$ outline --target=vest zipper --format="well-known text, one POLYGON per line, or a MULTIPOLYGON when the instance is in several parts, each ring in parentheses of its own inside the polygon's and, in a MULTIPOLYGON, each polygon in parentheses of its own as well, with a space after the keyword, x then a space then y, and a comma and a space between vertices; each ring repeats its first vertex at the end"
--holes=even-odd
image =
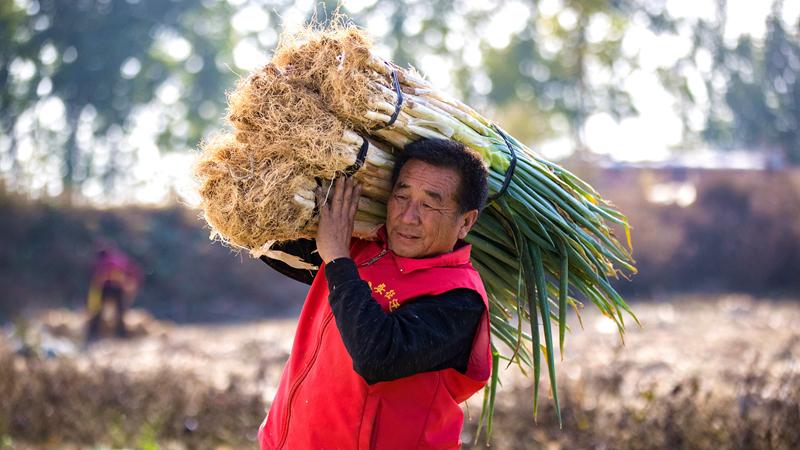
POLYGON ((282 448, 288 436, 288 429, 291 413, 293 399, 297 391, 314 364, 319 353, 324 333, 333 316, 332 312, 329 312, 323 322, 320 333, 319 333, 316 346, 312 355, 306 366, 297 380, 293 385, 288 396, 286 413, 283 425, 282 435, 278 445, 276 446, 276 450, 282 448))
POLYGON ((382 256, 386 254, 387 250, 388 249, 383 249, 378 255, 364 263, 363 263, 359 266, 361 267, 372 264, 373 263, 380 259, 382 256))
MULTIPOLYGON (((288 427, 291 415, 292 403, 297 390, 310 371, 317 358, 321 344, 324 332, 333 316, 331 311, 323 322, 313 354, 297 381, 295 382, 290 390, 287 402, 287 408, 283 425, 282 436, 276 448, 278 450, 282 448, 288 436, 288 427)), ((374 263, 387 253, 387 249, 383 249, 379 254, 366 262, 361 264, 362 267, 374 263)))

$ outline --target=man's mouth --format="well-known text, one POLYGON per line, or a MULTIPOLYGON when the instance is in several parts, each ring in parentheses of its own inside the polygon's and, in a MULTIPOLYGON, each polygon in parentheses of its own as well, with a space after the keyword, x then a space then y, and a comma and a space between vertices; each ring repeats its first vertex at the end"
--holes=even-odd
POLYGON ((419 237, 417 236, 399 232, 395 233, 402 239, 407 240, 411 240, 416 239, 419 237))

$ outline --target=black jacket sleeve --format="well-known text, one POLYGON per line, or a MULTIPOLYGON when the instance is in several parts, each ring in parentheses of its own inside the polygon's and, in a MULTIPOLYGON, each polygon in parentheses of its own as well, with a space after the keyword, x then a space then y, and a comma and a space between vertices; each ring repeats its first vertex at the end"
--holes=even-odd
MULTIPOLYGON (((322 259, 316 251, 316 244, 314 240, 304 239, 300 239, 293 241, 287 241, 274 244, 271 249, 281 251, 299 257, 305 261, 318 267, 323 263, 322 259)), ((300 269, 294 268, 283 262, 266 256, 261 256, 260 259, 275 270, 284 275, 295 280, 306 284, 311 285, 318 271, 316 270, 300 269)))
POLYGON ((354 260, 347 258, 340 258, 326 265, 325 272, 329 286, 329 302, 345 346, 353 361, 354 370, 369 384, 393 380, 425 372, 453 368, 462 374, 466 372, 473 341, 485 307, 481 295, 471 289, 457 289, 433 296, 423 296, 389 314, 384 313, 379 303, 372 298, 372 292, 368 284, 360 278, 354 260))

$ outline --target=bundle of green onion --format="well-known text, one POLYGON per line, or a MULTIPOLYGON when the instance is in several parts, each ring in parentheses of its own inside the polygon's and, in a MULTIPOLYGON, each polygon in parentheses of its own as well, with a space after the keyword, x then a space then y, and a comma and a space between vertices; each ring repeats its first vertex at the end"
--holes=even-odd
MULTIPOLYGON (((630 253, 618 242, 606 221, 623 226, 630 249, 629 227, 625 216, 576 176, 537 155, 468 106, 441 91, 411 70, 404 70, 374 54, 367 38, 352 25, 319 31, 309 28, 284 36, 271 62, 290 83, 314 93, 324 107, 343 124, 345 131, 336 141, 353 159, 364 139, 369 139, 367 158, 356 178, 370 187, 359 205, 356 228, 361 237, 384 220, 394 156, 409 142, 423 137, 449 139, 463 143, 481 154, 489 166, 490 198, 509 180, 502 195, 489 203, 465 240, 472 245, 472 263, 480 273, 489 297, 489 310, 493 339, 493 373, 486 388, 479 430, 487 422, 487 440, 491 425, 501 359, 533 370, 535 415, 538 407, 538 389, 543 354, 550 380, 552 396, 561 422, 555 371, 554 327, 558 328, 558 346, 562 359, 569 306, 577 312, 583 305, 575 298, 579 293, 594 304, 624 332, 623 311, 636 318, 608 281, 622 269, 636 273, 630 253), (495 344, 502 342, 510 351, 502 356, 495 344)), ((314 210, 313 184, 309 182, 294 191, 295 206, 314 210)), ((312 219, 298 236, 313 235, 316 225, 312 219)))

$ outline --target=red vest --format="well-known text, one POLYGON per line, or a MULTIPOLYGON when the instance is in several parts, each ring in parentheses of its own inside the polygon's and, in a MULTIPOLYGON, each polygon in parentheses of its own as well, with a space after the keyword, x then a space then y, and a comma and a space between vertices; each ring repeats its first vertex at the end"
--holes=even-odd
POLYGON ((453 369, 423 373, 389 382, 368 385, 352 368, 352 361, 343 344, 327 299, 328 287, 322 267, 313 282, 300 317, 292 350, 268 415, 259 432, 260 449, 320 450, 351 449, 453 449, 461 446, 460 434, 463 424, 463 414, 459 404, 484 387, 491 373, 490 341, 487 297, 478 273, 469 262, 470 245, 464 245, 450 253, 427 259, 400 258, 387 250, 384 242, 355 241, 350 252, 358 267, 360 277, 371 285, 374 297, 387 313, 422 295, 437 295, 456 288, 468 288, 480 293, 486 306, 473 345, 466 376, 453 369))

